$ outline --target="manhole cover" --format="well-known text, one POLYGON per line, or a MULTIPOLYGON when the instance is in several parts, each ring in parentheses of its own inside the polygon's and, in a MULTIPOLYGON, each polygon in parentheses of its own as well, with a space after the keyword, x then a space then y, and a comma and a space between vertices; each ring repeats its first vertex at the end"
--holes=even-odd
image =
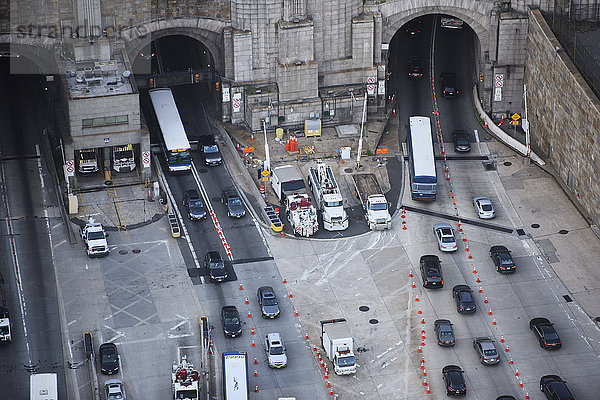
POLYGON ((113 184, 114 183, 110 180, 107 180, 103 183, 107 186, 109 186, 113 184))
POLYGON ((346 168, 345 167, 344 172, 348 173, 352 173, 353 171, 353 169, 351 168, 346 168))
POLYGON ((367 306, 360 306, 359 309, 361 312, 365 312, 369 311, 370 308, 367 306))
POLYGON ((512 164, 512 162, 508 161, 507 161, 502 164, 505 166, 511 166, 512 164))
POLYGON ((536 229, 540 227, 540 225, 536 223, 532 224, 531 223, 531 228, 532 228, 536 229))
POLYGON ((124 255, 128 253, 128 251, 124 249, 122 250, 121 251, 120 249, 119 254, 124 255))
POLYGON ((557 233, 564 235, 568 233, 570 231, 566 230, 562 229, 564 230, 561 230, 557 233))
POLYGON ((202 168, 198 169, 198 172, 201 173, 207 173, 208 171, 209 170, 205 168, 202 168))
POLYGON ((379 321, 376 319, 370 319, 369 322, 371 324, 378 324, 379 321))
POLYGON ((133 249, 132 252, 136 254, 140 253, 142 251, 139 249, 133 249))

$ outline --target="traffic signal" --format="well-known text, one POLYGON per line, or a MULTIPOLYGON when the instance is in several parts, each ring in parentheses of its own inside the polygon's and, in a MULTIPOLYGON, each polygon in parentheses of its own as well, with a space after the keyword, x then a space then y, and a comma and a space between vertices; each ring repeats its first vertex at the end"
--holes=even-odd
POLYGON ((200 79, 200 77, 198 73, 197 72, 194 76, 194 81, 195 83, 199 83, 200 79))
POLYGON ((154 86, 154 78, 149 78, 149 85, 152 89, 154 86))
POLYGON ((216 91, 219 91, 220 89, 220 84, 218 81, 215 83, 215 87, 216 91))

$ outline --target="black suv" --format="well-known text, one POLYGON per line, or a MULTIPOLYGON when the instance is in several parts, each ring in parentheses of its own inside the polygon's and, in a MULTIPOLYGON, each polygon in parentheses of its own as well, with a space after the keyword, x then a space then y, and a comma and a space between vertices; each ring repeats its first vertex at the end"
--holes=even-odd
POLYGON ((105 343, 100 346, 99 350, 100 368, 102 373, 110 375, 119 372, 119 357, 117 347, 114 343, 105 343))
POLYGON ((476 313, 476 304, 473 297, 473 293, 471 289, 468 285, 455 285, 452 290, 452 294, 456 302, 457 308, 458 313, 476 313))
POLYGON ((263 317, 268 318, 277 318, 280 314, 280 310, 276 296, 275 292, 271 286, 263 286, 258 288, 257 293, 257 300, 261 308, 261 313, 263 317))
POLYGON ((204 266, 208 269, 210 280, 220 282, 225 281, 228 275, 226 271, 223 259, 218 251, 208 251, 205 257, 204 266))
POLYGON ((547 399, 552 400, 574 400, 574 397, 569 390, 566 384, 566 382, 556 375, 546 375, 541 377, 540 382, 540 390, 546 395, 547 399))
POLYGON ((421 62, 418 56, 412 56, 408 58, 408 74, 409 78, 414 79, 421 79, 423 76, 423 70, 421 62))
POLYGON ((221 311, 221 320, 223 328, 224 335, 232 338, 241 335, 242 331, 240 316, 238 311, 235 306, 224 306, 221 311))
POLYGON ((457 76, 453 73, 446 73, 441 75, 441 79, 442 95, 446 98, 452 98, 458 96, 459 92, 457 85, 457 76))
POLYGON ((516 272, 516 266, 512 258, 510 251, 504 246, 492 246, 490 250, 490 255, 498 272, 516 272))
POLYGON ((222 157, 217 144, 213 136, 209 135, 204 135, 199 137, 198 144, 198 148, 202 155, 205 165, 210 166, 214 166, 222 164, 222 157))
POLYGON ((221 202, 227 207, 228 218, 241 218, 246 215, 246 211, 243 203, 241 199, 237 193, 233 190, 227 190, 222 192, 221 202))
POLYGON ((420 269, 423 283, 423 287, 428 288, 443 288, 443 277, 441 269, 441 262, 437 256, 433 255, 425 255, 420 257, 420 269))
POLYGON ((471 150, 469 134, 464 130, 454 130, 452 133, 455 150, 457 152, 468 152, 471 150))
POLYGON ((188 217, 192 220, 206 219, 207 215, 206 209, 203 200, 195 189, 185 191, 183 199, 183 204, 187 209, 188 217))
POLYGON ((547 319, 542 317, 538 317, 530 320, 530 329, 536 336, 539 342, 541 348, 546 349, 557 349, 562 346, 562 342, 559 336, 554 328, 552 323, 547 319))

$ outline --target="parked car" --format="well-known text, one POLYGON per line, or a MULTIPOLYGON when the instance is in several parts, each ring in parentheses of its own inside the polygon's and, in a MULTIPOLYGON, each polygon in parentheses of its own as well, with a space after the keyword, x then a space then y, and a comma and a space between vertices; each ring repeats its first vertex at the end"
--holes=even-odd
POLYGON ((540 382, 540 390, 546 395, 547 399, 552 400, 574 400, 574 397, 571 393, 567 386, 565 381, 557 375, 546 375, 541 377, 540 382))
POLYGON ((100 368, 103 374, 111 375, 117 373, 119 370, 119 357, 117 347, 114 343, 105 343, 100 346, 99 350, 100 368))
POLYGON ((455 151, 460 152, 469 152, 471 149, 470 141, 470 137, 468 133, 464 130, 454 130, 452 133, 454 145, 455 147, 455 151))
POLYGON ((202 155, 205 165, 210 166, 216 166, 222 164, 222 157, 220 151, 213 135, 203 135, 198 138, 198 149, 202 155))
POLYGON ((233 190, 227 190, 223 191, 221 199, 222 203, 227 207, 228 217, 233 218, 241 218, 246 215, 246 211, 242 201, 238 194, 233 190))
POLYGON ((456 303, 458 313, 476 313, 476 304, 473 297, 473 293, 471 289, 468 285, 457 285, 452 288, 452 293, 456 303))
POLYGON ((538 317, 530 320, 530 329, 536 336, 539 342, 541 348, 548 349, 557 349, 562 346, 562 342, 553 325, 548 319, 542 317, 538 317))
POLYGON ((203 200, 195 189, 185 191, 183 199, 183 204, 187 210, 188 216, 190 220, 194 220, 205 219, 207 215, 206 209, 203 200))
POLYGON ((265 336, 265 350, 267 354, 268 366, 272 368, 282 368, 287 366, 287 361, 286 350, 282 339, 279 333, 270 333, 265 336))
POLYGON ((481 364, 488 365, 497 365, 500 361, 500 356, 498 351, 495 345, 493 340, 489 337, 477 337, 473 339, 473 347, 478 351, 481 364))
POLYGON ((440 251, 445 252, 449 252, 456 251, 458 248, 453 229, 451 225, 442 223, 434 225, 433 230, 435 235, 438 242, 438 247, 440 251))
POLYGON ((443 288, 443 277, 441 267, 441 262, 437 256, 433 255, 425 255, 420 257, 420 268, 423 285, 423 287, 428 288, 443 288))
POLYGON ((408 58, 408 74, 409 78, 414 79, 421 79, 423 76, 423 70, 421 62, 419 57, 416 56, 412 56, 408 58))
POLYGON ((453 346, 455 345, 455 338, 452 326, 453 325, 450 320, 444 319, 439 319, 434 321, 434 328, 438 342, 438 345, 446 347, 453 346))
POLYGON ((126 400, 126 397, 123 386, 123 382, 119 379, 110 379, 105 382, 105 392, 107 400, 126 400))
POLYGON ((495 217, 495 212, 494 208, 490 199, 486 197, 474 197, 473 200, 473 204, 477 214, 478 218, 485 219, 490 219, 495 217))
POLYGON ((241 335, 242 331, 240 316, 239 312, 235 306, 223 306, 221 312, 221 320, 223 328, 224 335, 232 338, 241 335))
POLYGON ((446 387, 446 392, 447 396, 462 396, 466 395, 467 390, 463 374, 463 370, 458 366, 454 365, 448 365, 442 368, 442 374, 446 387))
POLYGON ((277 318, 280 314, 280 310, 276 296, 275 292, 271 286, 263 286, 258 288, 257 293, 257 300, 261 308, 261 315, 266 318, 277 318))
POLYGON ((457 84, 457 76, 453 73, 445 73, 441 75, 441 81, 442 95, 446 98, 453 98, 458 96, 459 92, 457 84))
POLYGON ((490 248, 490 255, 498 272, 516 272, 516 266, 512 258, 510 251, 504 246, 497 245, 490 248))
POLYGON ((209 273, 210 280, 220 282, 225 281, 228 276, 225 267, 224 261, 218 251, 208 251, 205 256, 204 265, 207 269, 209 273))

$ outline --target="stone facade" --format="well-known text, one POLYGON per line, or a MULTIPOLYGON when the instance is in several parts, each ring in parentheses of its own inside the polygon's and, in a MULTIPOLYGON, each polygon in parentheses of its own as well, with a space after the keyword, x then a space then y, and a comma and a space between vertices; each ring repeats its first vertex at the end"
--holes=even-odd
POLYGON ((534 9, 529 12, 529 35, 525 79, 527 86, 528 115, 532 145, 540 155, 544 156, 552 163, 560 178, 571 191, 591 219, 597 224, 600 220, 600 182, 597 177, 600 170, 600 157, 597 152, 600 147, 600 102, 572 62, 546 23, 539 10, 534 9))

